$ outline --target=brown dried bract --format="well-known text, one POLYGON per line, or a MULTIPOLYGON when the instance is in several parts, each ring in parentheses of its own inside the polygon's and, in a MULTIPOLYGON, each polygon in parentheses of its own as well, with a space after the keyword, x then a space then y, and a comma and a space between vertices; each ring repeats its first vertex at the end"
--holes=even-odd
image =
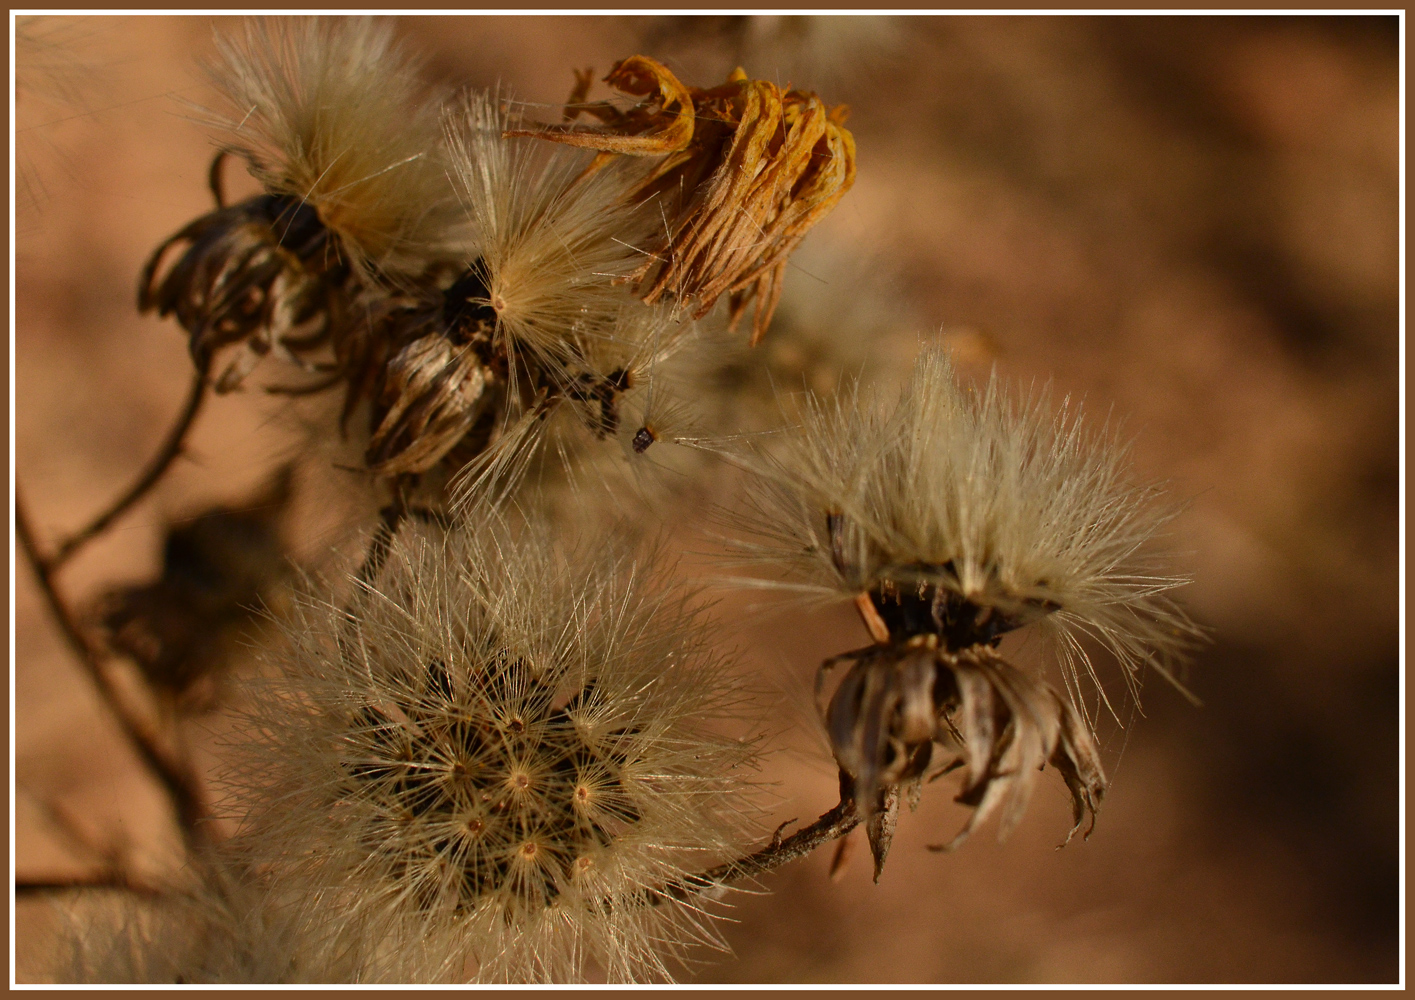
POLYGON ((599 439, 615 433, 619 426, 619 396, 631 386, 632 374, 622 366, 601 374, 571 345, 565 345, 564 369, 535 364, 533 357, 520 356, 514 364, 508 339, 498 328, 498 314, 486 285, 481 262, 476 260, 444 291, 375 302, 366 336, 349 339, 347 417, 364 397, 374 401, 372 437, 365 456, 371 472, 389 476, 424 473, 448 456, 454 465, 464 464, 487 450, 510 417, 529 411, 541 419, 562 402, 577 406, 584 425, 599 439))
POLYGON ((585 111, 603 122, 594 128, 559 125, 509 132, 602 151, 586 172, 597 170, 616 154, 663 157, 633 193, 636 198, 658 198, 666 224, 661 244, 647 248, 649 260, 632 276, 644 301, 651 304, 670 297, 692 308, 694 319, 705 315, 723 294, 728 294, 733 329, 754 301, 752 344, 760 341, 777 306, 787 259, 810 228, 820 221, 852 186, 855 175, 854 137, 843 126, 849 111, 843 104, 829 109, 813 92, 782 90, 770 81, 750 80, 740 67, 720 86, 708 89, 684 87, 666 66, 638 55, 619 63, 604 80, 624 93, 649 99, 624 112, 607 103, 583 105, 589 74, 579 74, 566 118, 585 111))
POLYGON ((217 392, 234 390, 266 354, 276 351, 296 360, 324 347, 345 323, 345 291, 352 278, 347 264, 341 260, 329 231, 310 207, 283 195, 262 195, 232 206, 222 206, 194 221, 162 243, 144 267, 139 284, 138 310, 174 315, 190 336, 189 349, 199 369, 206 370, 217 350, 240 343, 245 348, 215 380, 217 392), (164 270, 163 265, 173 247, 185 247, 175 261, 164 270))
POLYGON ((930 849, 953 850, 998 808, 1003 807, 999 837, 1006 838, 1023 816, 1038 774, 1048 763, 1058 769, 1072 794, 1074 824, 1067 841, 1080 829, 1088 810, 1093 818, 1107 786, 1094 737, 1071 703, 1046 684, 1011 665, 987 643, 955 651, 940 648, 935 635, 920 635, 902 643, 877 644, 824 662, 817 689, 830 669, 847 661, 853 665, 832 696, 824 714, 833 751, 866 821, 878 878, 890 843, 903 790, 916 806, 921 783, 962 766, 964 782, 957 800, 975 808, 967 824, 950 842, 930 849), (956 747, 959 757, 931 770, 937 745, 956 747))

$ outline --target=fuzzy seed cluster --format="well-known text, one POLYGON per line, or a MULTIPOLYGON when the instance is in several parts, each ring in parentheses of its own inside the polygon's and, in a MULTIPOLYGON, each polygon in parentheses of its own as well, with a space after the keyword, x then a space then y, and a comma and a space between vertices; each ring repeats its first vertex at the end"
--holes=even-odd
POLYGON ((621 553, 601 552, 589 572, 574 572, 541 545, 414 533, 395 542, 382 573, 359 597, 356 611, 308 600, 288 631, 293 653, 258 701, 251 728, 261 734, 241 795, 258 801, 245 841, 261 863, 275 864, 312 898, 360 920, 378 938, 440 943, 444 953, 429 954, 413 978, 577 979, 591 960, 613 979, 662 978, 687 942, 715 940, 697 897, 676 898, 663 889, 740 851, 749 841, 754 744, 713 731, 741 702, 689 602, 621 553))

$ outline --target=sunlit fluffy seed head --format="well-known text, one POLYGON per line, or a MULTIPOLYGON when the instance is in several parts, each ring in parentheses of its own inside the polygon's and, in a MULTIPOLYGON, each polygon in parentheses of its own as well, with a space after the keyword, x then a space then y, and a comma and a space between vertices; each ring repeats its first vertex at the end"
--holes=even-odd
POLYGON ((239 32, 216 37, 220 58, 210 71, 230 108, 212 123, 220 128, 221 145, 244 158, 268 192, 299 199, 315 209, 323 225, 336 234, 349 263, 395 278, 421 271, 427 254, 438 252, 447 240, 454 202, 439 144, 436 103, 425 95, 416 64, 394 41, 391 24, 364 18, 260 18, 246 21, 239 32))
POLYGON ((641 262, 644 237, 652 231, 652 219, 626 198, 634 176, 629 166, 583 174, 591 157, 581 151, 502 136, 514 119, 492 94, 472 94, 446 114, 445 125, 453 170, 471 228, 468 262, 483 272, 488 303, 496 314, 496 336, 514 370, 535 369, 556 388, 570 385, 585 372, 605 374, 623 354, 636 352, 659 326, 621 285, 641 262))
POLYGON ((417 531, 397 538, 377 581, 345 605, 306 599, 288 625, 291 652, 277 679, 257 693, 250 732, 258 735, 242 795, 257 800, 243 840, 256 857, 303 888, 312 919, 334 911, 360 923, 372 956, 397 953, 397 976, 437 980, 530 981, 577 979, 592 961, 612 980, 661 979, 689 943, 717 941, 698 898, 679 903, 655 890, 740 852, 752 834, 754 742, 714 732, 716 724, 741 708, 741 693, 725 672, 691 603, 649 568, 610 544, 578 570, 540 544, 512 542, 495 530, 473 537, 417 531))
POLYGON ((923 355, 897 398, 868 398, 855 388, 832 400, 806 396, 801 421, 782 450, 748 460, 757 473, 743 521, 761 540, 742 546, 746 555, 792 571, 801 589, 856 598, 862 611, 895 639, 917 632, 937 632, 945 649, 992 642, 1009 629, 1034 623, 1050 633, 1073 697, 1080 703, 1079 676, 1097 677, 1084 642, 1095 640, 1116 656, 1132 689, 1146 663, 1170 678, 1200 631, 1167 594, 1188 581, 1168 568, 1167 557, 1148 548, 1174 515, 1159 502, 1160 488, 1137 486, 1129 481, 1126 449, 1112 429, 1091 429, 1068 399, 1054 413, 1046 392, 1014 400, 995 376, 982 389, 957 385, 947 353, 932 349, 923 355))

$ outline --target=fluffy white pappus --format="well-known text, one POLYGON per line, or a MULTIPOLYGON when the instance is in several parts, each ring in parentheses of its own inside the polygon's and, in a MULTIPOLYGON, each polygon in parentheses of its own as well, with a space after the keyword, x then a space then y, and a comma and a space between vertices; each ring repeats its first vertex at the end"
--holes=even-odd
POLYGON ((392 24, 361 17, 277 18, 248 19, 239 34, 216 36, 220 59, 209 71, 231 106, 231 111, 208 122, 222 131, 221 146, 245 159, 251 172, 270 193, 288 196, 314 207, 325 227, 338 236, 342 250, 352 265, 394 280, 421 272, 428 257, 446 251, 456 200, 447 177, 438 126, 438 103, 419 78, 419 66, 393 39, 392 24))
POLYGON ((483 273, 489 304, 497 316, 497 336, 514 370, 532 369, 559 390, 573 385, 586 373, 604 376, 624 364, 623 355, 639 356, 650 342, 664 343, 665 324, 656 312, 635 301, 623 284, 644 259, 640 250, 655 222, 644 208, 628 201, 639 165, 614 163, 602 169, 588 170, 592 157, 584 151, 528 139, 507 139, 502 133, 518 124, 495 94, 472 93, 445 114, 444 127, 455 178, 471 230, 468 260, 483 273))
POLYGON ((803 396, 801 422, 785 432, 781 449, 758 448, 742 460, 753 474, 745 514, 731 519, 759 539, 739 545, 743 557, 784 570, 798 582, 765 579, 756 583, 836 598, 871 599, 879 615, 933 612, 949 646, 992 641, 1010 629, 1028 625, 1048 632, 1073 699, 1083 705, 1078 679, 1085 674, 1109 704, 1085 644, 1094 640, 1117 657, 1132 695, 1138 691, 1141 668, 1148 664, 1181 688, 1175 673, 1202 632, 1167 593, 1190 581, 1170 570, 1167 555, 1150 547, 1177 512, 1160 501, 1161 487, 1133 485, 1128 476, 1128 449, 1112 427, 1088 428, 1077 405, 1067 399, 1053 412, 1047 390, 1014 400, 995 374, 984 388, 958 385, 946 351, 926 350, 897 398, 866 398, 856 384, 832 399, 803 396), (929 607, 906 611, 924 598, 929 607))
POLYGON ((517 541, 490 524, 476 535, 407 530, 394 541, 378 577, 347 602, 305 598, 286 626, 290 651, 275 678, 254 690, 245 766, 234 773, 235 802, 250 808, 241 841, 252 862, 298 898, 307 923, 340 927, 326 937, 359 942, 363 978, 372 981, 572 981, 596 966, 609 981, 665 980, 692 944, 723 947, 704 908, 720 886, 682 892, 685 878, 741 853, 759 832, 755 737, 724 734, 743 714, 745 694, 717 653, 694 601, 613 541, 573 564, 539 542, 517 541))

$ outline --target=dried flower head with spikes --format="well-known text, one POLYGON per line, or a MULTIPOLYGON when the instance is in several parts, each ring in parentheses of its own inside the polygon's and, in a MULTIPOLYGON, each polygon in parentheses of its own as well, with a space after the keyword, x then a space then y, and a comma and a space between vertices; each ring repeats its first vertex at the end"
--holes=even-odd
POLYGON ((713 719, 729 718, 743 696, 710 648, 695 608, 648 568, 610 545, 584 570, 572 569, 543 544, 513 543, 490 526, 476 537, 406 532, 393 542, 381 573, 344 608, 309 598, 288 627, 292 656, 257 703, 252 726, 261 743, 252 758, 251 791, 261 801, 247 843, 289 886, 306 886, 312 921, 335 912, 364 925, 371 940, 399 942, 409 978, 534 981, 578 978, 591 958, 615 981, 662 977, 687 943, 716 941, 699 895, 661 891, 737 852, 751 831, 754 742, 715 734, 713 719))
POLYGON ((211 124, 225 134, 210 179, 218 209, 190 223, 163 243, 147 263, 140 281, 139 310, 174 315, 191 336, 191 353, 203 371, 217 350, 238 343, 245 348, 217 380, 218 391, 233 389, 272 350, 299 361, 333 344, 338 369, 347 363, 342 339, 353 299, 362 284, 405 283, 418 276, 442 247, 453 201, 439 154, 436 103, 421 99, 415 64, 394 44, 390 27, 364 18, 314 19, 270 18, 247 22, 240 37, 217 37, 221 60, 210 72, 230 107, 229 115, 211 115, 211 124), (226 205, 220 180, 221 161, 228 154, 241 158, 266 192, 236 205, 226 205), (175 261, 164 267, 173 248, 182 248, 175 261))
POLYGON ((466 213, 469 233, 461 273, 442 291, 391 309, 374 324, 374 343, 395 345, 374 410, 377 421, 367 456, 371 468, 385 475, 422 472, 448 454, 458 468, 479 456, 493 439, 510 430, 508 444, 532 434, 554 407, 570 403, 597 438, 617 432, 619 400, 652 362, 671 352, 691 327, 631 299, 615 284, 637 266, 636 245, 651 231, 651 218, 626 197, 633 177, 613 167, 582 177, 586 156, 572 149, 553 149, 505 138, 512 120, 492 95, 474 94, 445 115, 446 138, 454 176, 466 213))
POLYGON ((869 824, 877 867, 883 863, 902 787, 915 802, 920 782, 937 775, 936 748, 952 747, 966 771, 960 800, 976 810, 951 847, 1000 806, 1003 837, 1022 816, 1038 770, 1049 763, 1060 771, 1072 793, 1077 829, 1107 786, 1090 724, 1082 712, 1084 674, 1108 706, 1084 643, 1093 640, 1117 657, 1132 694, 1145 664, 1169 678, 1199 631, 1166 592, 1186 582, 1144 549, 1173 515, 1154 504, 1159 490, 1128 484, 1124 449, 1109 432, 1088 432, 1076 411, 1053 416, 1043 395, 1012 403, 995 377, 983 390, 957 386, 946 353, 929 351, 896 401, 868 401, 854 391, 831 403, 808 396, 803 420, 784 455, 749 457, 756 481, 743 524, 763 540, 742 546, 747 557, 794 571, 802 591, 853 600, 876 644, 827 661, 818 682, 835 666, 850 665, 824 712, 835 756, 869 824), (1060 662, 1070 697, 1006 661, 995 649, 1004 634, 1025 626, 1045 633, 1060 662))
POLYGON ((750 78, 738 67, 721 86, 705 89, 684 86, 669 69, 651 58, 636 55, 618 63, 604 79, 613 88, 640 101, 625 111, 608 102, 585 104, 591 72, 580 73, 565 114, 569 121, 583 113, 600 120, 600 126, 554 125, 508 132, 601 151, 588 172, 597 170, 619 155, 660 157, 633 190, 633 199, 657 201, 663 229, 644 249, 650 257, 631 276, 647 304, 670 299, 690 307, 695 318, 703 317, 724 293, 730 297, 730 322, 734 328, 754 299, 752 344, 763 337, 777 304, 788 257, 808 231, 827 214, 854 183, 855 152, 852 134, 843 127, 849 109, 843 105, 828 108, 817 95, 750 78))

